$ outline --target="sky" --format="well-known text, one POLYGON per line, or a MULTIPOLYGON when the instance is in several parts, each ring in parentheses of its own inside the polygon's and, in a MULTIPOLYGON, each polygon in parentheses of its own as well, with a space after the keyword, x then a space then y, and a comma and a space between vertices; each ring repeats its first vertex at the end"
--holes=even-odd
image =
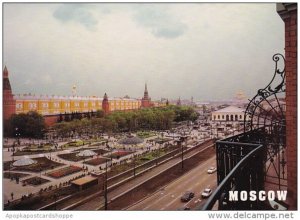
POLYGON ((134 98, 142 98, 146 81, 151 99, 167 98, 172 99, 189 99, 193 96, 194 100, 200 101, 209 100, 224 100, 233 98, 238 91, 242 91, 249 98, 255 95, 257 90, 267 85, 274 73, 274 63, 271 56, 276 53, 284 53, 284 24, 276 11, 276 3, 239 3, 146 3, 96 3, 90 4, 70 3, 62 4, 54 3, 50 4, 36 3, 26 4, 5 3, 3 13, 3 65, 7 66, 12 87, 14 94, 23 94, 72 95, 72 85, 76 85, 78 95, 102 97, 105 92, 111 97, 123 97, 127 95, 134 98))

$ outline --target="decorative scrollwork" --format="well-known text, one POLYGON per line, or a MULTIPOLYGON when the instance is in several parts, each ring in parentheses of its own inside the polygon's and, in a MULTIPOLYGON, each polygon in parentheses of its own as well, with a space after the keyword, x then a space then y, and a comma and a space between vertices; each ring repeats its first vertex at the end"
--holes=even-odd
POLYGON ((284 114, 282 104, 278 98, 277 94, 285 92, 285 57, 281 54, 278 53, 273 55, 272 59, 275 63, 275 68, 273 76, 271 80, 268 85, 263 88, 258 90, 256 95, 251 99, 247 107, 245 112, 244 123, 244 131, 251 130, 255 129, 259 127, 265 126, 265 123, 269 123, 270 120, 274 120, 281 121, 285 118, 284 114))
POLYGON ((285 60, 283 55, 276 53, 272 58, 275 63, 275 69, 271 81, 263 88, 258 90, 256 95, 251 99, 245 111, 244 128, 244 132, 249 131, 254 131, 263 127, 264 138, 261 139, 266 149, 267 156, 266 161, 267 167, 266 172, 268 176, 268 170, 271 169, 277 174, 278 184, 280 188, 285 177, 285 172, 286 156, 284 152, 285 146, 285 103, 283 99, 279 97, 283 92, 284 94, 286 85, 285 80, 285 60))

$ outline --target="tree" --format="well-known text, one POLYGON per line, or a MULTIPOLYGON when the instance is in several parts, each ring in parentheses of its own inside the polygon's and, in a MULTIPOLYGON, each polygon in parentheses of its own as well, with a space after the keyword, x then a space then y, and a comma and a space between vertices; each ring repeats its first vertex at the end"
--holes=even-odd
POLYGON ((96 111, 96 117, 99 118, 103 118, 105 114, 104 115, 104 111, 99 109, 99 110, 96 111))
POLYGON ((38 138, 43 137, 44 132, 46 127, 45 122, 43 116, 38 113, 34 111, 31 111, 27 113, 21 113, 16 115, 12 115, 8 122, 9 123, 12 130, 10 134, 12 136, 16 136, 16 132, 17 130, 19 136, 22 137, 27 137, 38 138))

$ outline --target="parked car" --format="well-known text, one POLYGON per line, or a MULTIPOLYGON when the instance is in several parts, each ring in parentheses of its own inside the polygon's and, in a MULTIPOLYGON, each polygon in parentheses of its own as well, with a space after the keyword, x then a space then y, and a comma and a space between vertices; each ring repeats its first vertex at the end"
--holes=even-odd
POLYGON ((185 192, 181 198, 181 201, 184 202, 190 201, 194 196, 194 193, 190 191, 186 191, 188 192, 185 192))
POLYGON ((207 171, 208 174, 211 174, 217 171, 217 168, 212 166, 213 167, 210 167, 207 171))
POLYGON ((204 190, 201 194, 202 198, 207 198, 212 194, 212 190, 208 188, 204 189, 204 190))

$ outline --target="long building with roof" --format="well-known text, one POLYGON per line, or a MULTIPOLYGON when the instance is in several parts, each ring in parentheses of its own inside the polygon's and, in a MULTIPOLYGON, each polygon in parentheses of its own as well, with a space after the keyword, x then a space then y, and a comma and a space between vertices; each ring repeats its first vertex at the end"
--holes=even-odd
MULTIPOLYGON (((245 114, 244 116, 245 110, 245 109, 234 106, 229 106, 212 112, 211 115, 211 117, 212 121, 219 122, 226 122, 230 121, 243 122, 244 120, 245 114)), ((249 120, 248 115, 246 119, 247 120, 249 120)))
POLYGON ((66 114, 74 112, 84 113, 89 112, 94 112, 98 110, 102 110, 106 113, 117 111, 124 111, 133 110, 155 106, 156 107, 165 106, 166 104, 159 101, 151 101, 151 100, 148 94, 147 86, 145 85, 144 97, 140 99, 136 98, 130 98, 127 96, 123 98, 116 98, 110 97, 105 93, 104 97, 88 96, 78 96, 73 92, 73 96, 46 95, 24 94, 13 94, 9 80, 7 67, 5 66, 3 73, 3 99, 4 119, 8 119, 13 114, 26 113, 30 111, 35 111, 44 116, 48 125, 54 124, 57 120, 57 117, 61 114, 66 114))

